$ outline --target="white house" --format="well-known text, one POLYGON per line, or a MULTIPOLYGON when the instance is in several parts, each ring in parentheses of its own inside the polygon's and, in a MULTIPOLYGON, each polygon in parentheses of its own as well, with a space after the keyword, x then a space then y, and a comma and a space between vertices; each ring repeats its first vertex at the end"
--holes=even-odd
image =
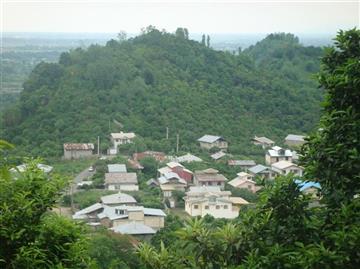
POLYGON ((304 138, 306 137, 302 135, 298 135, 290 134, 286 136, 285 141, 284 143, 289 146, 293 146, 297 147, 303 145, 305 142, 304 138))
POLYGON ((176 190, 181 191, 185 191, 186 185, 187 187, 187 183, 184 179, 180 178, 178 174, 173 172, 167 172, 158 178, 158 181, 160 185, 160 189, 162 190, 163 194, 164 197, 168 198, 172 197, 172 192, 176 190))
POLYGON ((254 176, 250 174, 243 172, 241 172, 237 174, 237 177, 230 181, 228 184, 236 188, 242 189, 246 189, 250 191, 251 192, 255 193, 259 188, 260 187, 256 186, 256 182, 252 180, 254 176))
POLYGON ((232 192, 228 191, 223 191, 217 186, 204 186, 198 187, 191 187, 184 198, 185 202, 185 211, 191 216, 199 216, 203 217, 208 214, 216 218, 221 218, 232 219, 237 217, 239 212, 237 207, 233 207, 233 203, 230 198, 232 192))
POLYGON ((132 206, 130 205, 135 205, 137 204, 137 200, 136 202, 135 198, 128 194, 119 192, 119 193, 107 195, 100 198, 103 205, 114 206, 125 205, 132 206))
POLYGON ((266 152, 265 159, 265 161, 267 165, 272 165, 270 164, 275 163, 283 160, 291 162, 292 160, 292 155, 293 157, 292 151, 288 149, 284 149, 280 147, 276 146, 274 146, 266 152))
POLYGON ((139 190, 137 177, 136 173, 124 173, 120 172, 122 173, 105 173, 105 188, 109 190, 113 190, 132 191, 137 191, 139 190))
POLYGON ((111 145, 112 143, 112 148, 109 149, 109 154, 113 155, 117 154, 118 150, 118 146, 121 145, 125 144, 132 143, 132 140, 136 137, 135 133, 131 132, 127 133, 122 132, 118 133, 111 133, 110 137, 111 145))
POLYGON ((303 168, 291 162, 287 161, 281 161, 274 163, 271 165, 272 169, 280 174, 286 175, 290 173, 294 173, 293 174, 301 177, 303 174, 303 168))
POLYGON ((207 135, 205 135, 198 139, 201 148, 210 149, 214 147, 225 150, 228 148, 228 144, 226 140, 223 137, 219 136, 207 135))

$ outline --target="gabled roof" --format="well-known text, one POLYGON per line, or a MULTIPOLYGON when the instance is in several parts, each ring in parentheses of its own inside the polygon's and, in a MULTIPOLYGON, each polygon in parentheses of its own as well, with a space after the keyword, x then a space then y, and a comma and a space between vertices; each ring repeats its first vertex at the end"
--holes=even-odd
POLYGON ((253 176, 245 172, 240 172, 236 174, 240 177, 251 176, 253 176))
POLYGON ((131 132, 127 133, 121 132, 119 133, 111 133, 111 137, 114 139, 131 139, 135 138, 136 134, 135 136, 135 133, 131 132))
POLYGON ((303 135, 298 135, 290 134, 286 136, 285 140, 295 141, 304 142, 304 140, 305 136, 303 135))
POLYGON ((106 205, 117 204, 126 204, 137 203, 137 202, 134 197, 125 193, 123 193, 119 192, 119 193, 103 196, 101 198, 101 202, 106 205))
POLYGON ((251 140, 256 141, 260 143, 268 144, 271 145, 269 144, 274 144, 275 142, 270 139, 266 137, 258 137, 256 136, 251 140))
POLYGON ((246 205, 250 203, 244 199, 240 197, 229 197, 229 200, 234 204, 242 205, 246 205))
POLYGON ((108 172, 111 173, 121 172, 125 173, 127 172, 126 165, 124 164, 109 164, 107 166, 108 168, 108 172))
POLYGON ((164 174, 167 173, 172 172, 171 168, 170 168, 167 166, 160 168, 157 170, 160 174, 164 174))
POLYGON ((254 174, 257 174, 262 172, 266 170, 270 170, 272 168, 259 164, 255 166, 248 169, 248 171, 254 174))
POLYGON ((92 205, 81 210, 76 212, 72 217, 74 219, 85 219, 87 218, 87 214, 89 214, 103 208, 103 205, 99 203, 96 203, 92 205))
POLYGON ((303 191, 309 188, 314 188, 321 189, 321 185, 319 183, 310 181, 304 181, 306 182, 299 180, 295 180, 295 183, 300 187, 300 191, 303 191))
POLYGON ((255 166, 256 164, 254 160, 228 160, 228 165, 239 166, 255 166))
POLYGON ((217 170, 210 168, 205 170, 199 171, 195 171, 195 175, 196 179, 200 182, 207 182, 212 181, 219 182, 223 182, 227 181, 226 177, 221 174, 218 174, 218 170, 217 170))
POLYGON ((237 187, 245 183, 256 184, 253 180, 245 179, 235 178, 229 182, 227 183, 230 185, 234 187, 237 187))
POLYGON ((217 174, 219 171, 215 169, 211 168, 207 168, 209 169, 195 171, 195 173, 200 174, 200 173, 211 174, 217 174))
POLYGON ((153 178, 152 178, 147 181, 146 182, 147 185, 149 186, 154 185, 159 186, 159 182, 153 178))
POLYGON ((213 143, 217 141, 218 140, 224 140, 221 136, 205 135, 198 139, 199 142, 209 143, 213 143))
POLYGON ((177 161, 181 163, 184 162, 202 162, 202 159, 196 156, 189 153, 185 154, 187 155, 180 156, 176 158, 177 161))
POLYGON ((180 178, 179 175, 173 172, 167 172, 162 175, 162 176, 158 178, 158 180, 161 185, 169 183, 171 179, 175 179, 177 180, 179 184, 185 184, 186 186, 187 182, 184 179, 180 178))
POLYGON ((298 167, 297 165, 293 163, 288 161, 283 160, 272 164, 272 167, 276 168, 281 170, 284 169, 294 166, 298 167))
POLYGON ((170 162, 166 164, 169 168, 181 167, 185 167, 184 166, 177 162, 170 162))
POLYGON ((136 223, 135 221, 130 223, 116 226, 117 227, 110 228, 116 233, 125 234, 136 235, 155 234, 156 232, 154 229, 144 224, 137 222, 136 223))
POLYGON ((212 159, 217 160, 227 155, 225 154, 227 153, 222 152, 224 151, 219 151, 219 152, 212 154, 211 157, 212 159))
POLYGON ((143 209, 144 211, 144 215, 153 216, 161 216, 166 217, 166 214, 162 211, 164 210, 152 208, 145 208, 143 209))
POLYGON ((136 173, 105 173, 105 184, 137 184, 138 182, 136 173))
POLYGON ((73 150, 93 150, 94 148, 94 144, 90 143, 65 143, 63 144, 64 150, 70 151, 73 150))

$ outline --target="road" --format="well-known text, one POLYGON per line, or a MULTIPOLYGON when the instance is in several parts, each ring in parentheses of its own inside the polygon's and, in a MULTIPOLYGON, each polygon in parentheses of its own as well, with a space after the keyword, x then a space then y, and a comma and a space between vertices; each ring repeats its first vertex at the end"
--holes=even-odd
POLYGON ((95 171, 91 172, 87 170, 89 169, 88 167, 85 169, 76 176, 73 181, 72 185, 72 189, 73 193, 79 191, 78 187, 77 189, 77 184, 83 181, 90 180, 93 174, 94 176, 95 171))

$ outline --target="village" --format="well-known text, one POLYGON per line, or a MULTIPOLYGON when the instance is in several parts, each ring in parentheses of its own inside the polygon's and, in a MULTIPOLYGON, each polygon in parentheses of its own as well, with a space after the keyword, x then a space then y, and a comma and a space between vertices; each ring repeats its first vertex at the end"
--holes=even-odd
MULTIPOLYGON (((164 152, 152 151, 136 152, 129 156, 122 154, 121 149, 124 145, 132 144, 137 136, 132 132, 110 133, 111 147, 107 150, 107 155, 101 156, 95 153, 95 145, 91 143, 65 143, 63 147, 64 151, 63 160, 78 160, 97 157, 97 161, 83 172, 84 176, 74 180, 70 190, 71 200, 73 194, 77 192, 85 193, 95 189, 101 189, 111 194, 101 196, 94 204, 81 208, 73 207, 72 219, 84 222, 93 228, 104 227, 116 233, 132 235, 140 239, 150 238, 160 229, 164 227, 167 214, 175 212, 183 218, 211 216, 215 218, 235 219, 243 208, 253 206, 253 202, 246 199, 250 194, 255 195, 261 188, 261 182, 272 182, 280 175, 293 174, 302 192, 310 194, 315 202, 319 197, 320 184, 302 180, 303 168, 298 165, 299 156, 296 150, 305 142, 305 136, 289 134, 283 142, 288 148, 276 146, 274 141, 266 137, 253 137, 249 142, 261 148, 264 152, 264 162, 258 163, 249 159, 235 159, 228 151, 228 141, 221 136, 205 135, 197 140, 199 148, 208 152, 210 161, 205 161, 199 157, 189 153, 179 156, 168 156, 164 152), (228 178, 215 168, 219 164, 223 165, 236 172, 236 178, 228 178), (156 165, 155 176, 149 178, 144 160, 152 160, 156 165), (158 203, 144 203, 144 196, 157 199, 158 203)), ((49 165, 39 164, 38 168, 47 173, 51 173, 53 168, 49 165)), ((13 168, 13 172, 21 172, 27 168, 23 165, 13 168)))

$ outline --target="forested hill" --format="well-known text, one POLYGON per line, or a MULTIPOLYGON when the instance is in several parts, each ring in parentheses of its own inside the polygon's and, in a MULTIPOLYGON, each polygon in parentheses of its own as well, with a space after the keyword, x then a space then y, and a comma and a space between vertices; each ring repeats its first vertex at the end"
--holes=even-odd
POLYGON ((119 124, 115 124, 114 120, 121 123, 124 131, 133 131, 142 136, 152 149, 172 150, 176 132, 180 134, 181 147, 184 151, 196 143, 196 139, 204 134, 213 134, 222 135, 230 141, 234 154, 246 149, 249 139, 254 135, 265 135, 278 140, 289 132, 301 133, 311 130, 319 120, 321 93, 314 82, 308 78, 318 70, 321 49, 303 47, 298 42, 292 46, 282 46, 286 40, 279 40, 275 42, 268 38, 238 55, 227 52, 214 51, 207 44, 189 40, 187 31, 180 29, 174 34, 165 33, 152 28, 148 28, 141 36, 126 40, 111 40, 104 46, 91 46, 86 50, 78 49, 62 54, 58 63, 41 63, 33 71, 24 85, 19 104, 6 112, 3 119, 5 138, 18 145, 23 149, 44 156, 62 153, 62 142, 95 142, 98 135, 103 138, 103 148, 110 131, 119 131, 119 124), (164 141, 166 126, 170 129, 170 141, 164 141), (279 68, 274 68, 274 63, 283 61, 287 64, 279 68), (290 48, 293 59, 288 59, 286 52, 290 48), (276 47, 280 47, 283 54, 278 56, 276 47), (295 73, 294 77, 287 73, 295 73))

